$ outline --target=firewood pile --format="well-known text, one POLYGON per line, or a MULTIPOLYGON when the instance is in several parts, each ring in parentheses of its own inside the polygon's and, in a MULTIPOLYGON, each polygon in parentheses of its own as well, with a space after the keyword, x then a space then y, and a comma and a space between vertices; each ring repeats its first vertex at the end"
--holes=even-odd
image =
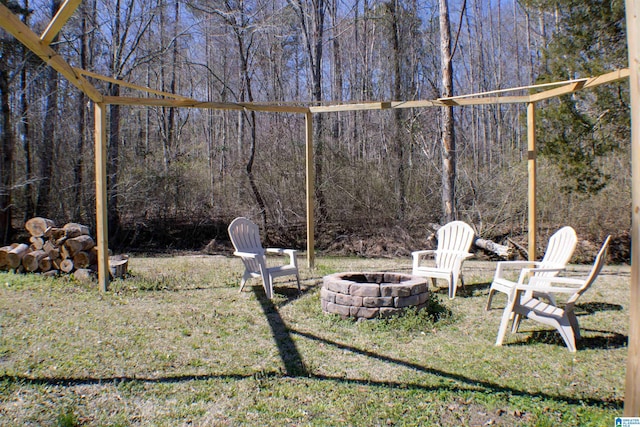
MULTIPOLYGON (((18 272, 37 272, 47 275, 71 274, 80 279, 85 280, 94 277, 97 269, 98 250, 87 226, 76 223, 68 223, 58 228, 52 220, 40 217, 35 217, 28 220, 25 224, 25 228, 30 234, 29 243, 14 243, 8 246, 0 247, 0 269, 11 270, 18 272)), ((118 260, 114 260, 114 264, 118 264, 118 271, 120 275, 126 273, 126 266, 123 270, 122 265, 127 261, 126 257, 119 256, 118 260)))

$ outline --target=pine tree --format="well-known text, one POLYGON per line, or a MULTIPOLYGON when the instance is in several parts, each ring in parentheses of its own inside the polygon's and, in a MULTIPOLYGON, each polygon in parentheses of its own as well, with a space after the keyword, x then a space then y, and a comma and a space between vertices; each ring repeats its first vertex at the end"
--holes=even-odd
MULTIPOLYGON (((616 150, 624 148, 628 145, 630 128, 628 107, 629 99, 627 82, 620 82, 565 96, 551 102, 541 109, 539 130, 540 153, 553 159, 567 179, 565 191, 589 194, 595 193, 606 187, 608 176, 598 167, 598 159, 616 150)), ((556 11, 556 29, 549 44, 544 53, 546 69, 541 72, 539 81, 558 81, 595 76, 627 66, 626 33, 624 23, 625 10, 623 0, 604 1, 600 0, 544 0, 536 2, 536 7, 556 11)))

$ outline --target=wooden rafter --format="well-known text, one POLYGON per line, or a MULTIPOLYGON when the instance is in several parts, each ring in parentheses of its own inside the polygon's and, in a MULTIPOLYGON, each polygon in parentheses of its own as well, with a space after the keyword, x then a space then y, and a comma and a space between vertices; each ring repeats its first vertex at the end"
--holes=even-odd
MULTIPOLYGON (((92 72, 75 67, 74 66, 74 70, 79 74, 89 77, 104 81, 132 89, 157 95, 180 100, 189 100, 195 102, 195 100, 179 95, 157 90, 152 89, 144 86, 138 85, 102 75, 97 73, 92 72)), ((140 98, 142 100, 149 98, 140 98)))
POLYGON ((585 80, 582 80, 571 83, 558 88, 535 94, 530 96, 530 101, 536 102, 563 95, 569 94, 580 90, 598 86, 604 84, 629 78, 630 73, 629 68, 625 68, 595 77, 589 78, 585 80))
POLYGON ((45 45, 50 45, 62 28, 75 12, 83 0, 65 0, 43 33, 40 39, 45 45))
POLYGON ((80 75, 56 52, 47 45, 42 42, 38 36, 4 5, 0 3, 0 26, 13 36, 25 46, 62 75, 72 84, 82 91, 94 102, 101 102, 103 97, 84 77, 80 75))

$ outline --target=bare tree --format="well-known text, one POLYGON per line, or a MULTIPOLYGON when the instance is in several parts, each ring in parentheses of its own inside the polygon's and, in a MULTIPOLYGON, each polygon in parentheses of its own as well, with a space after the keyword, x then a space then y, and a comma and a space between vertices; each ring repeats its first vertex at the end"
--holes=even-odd
MULTIPOLYGON (((442 204, 443 218, 445 222, 449 222, 455 219, 455 189, 456 167, 456 148, 455 143, 453 106, 446 106, 441 108, 442 114, 442 181, 442 204)), ((451 48, 451 36, 449 15, 448 0, 439 0, 440 45, 441 59, 442 87, 442 97, 451 97, 453 93, 453 70, 451 48)))
MULTIPOLYGON (((323 101, 322 80, 322 68, 325 24, 325 18, 327 6, 324 0, 288 0, 296 12, 299 20, 304 42, 304 49, 307 54, 311 80, 311 90, 312 100, 319 102, 323 101)), ((323 187, 324 174, 323 170, 324 152, 323 115, 316 115, 314 122, 313 138, 315 145, 315 173, 316 183, 315 188, 317 205, 321 219, 328 219, 328 213, 327 205, 323 187)))

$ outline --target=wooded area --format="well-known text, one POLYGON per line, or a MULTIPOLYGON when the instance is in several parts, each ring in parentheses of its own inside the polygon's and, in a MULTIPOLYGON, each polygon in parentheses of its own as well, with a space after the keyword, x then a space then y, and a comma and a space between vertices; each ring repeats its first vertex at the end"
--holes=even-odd
MULTIPOLYGON (((585 77, 627 66, 623 2, 523 1, 317 1, 99 1, 83 1, 52 45, 75 66, 130 83, 94 79, 91 71, 83 75, 109 96, 148 96, 135 89, 141 85, 212 102, 260 102, 287 107, 332 101, 421 100, 585 77), (449 25, 442 21, 440 10, 448 10, 449 25), (451 89, 443 77, 451 66, 451 89)), ((456 217, 474 225, 479 235, 496 240, 521 236, 527 223, 526 170, 527 151, 525 110, 522 104, 485 105, 449 109, 451 120, 437 109, 395 109, 391 111, 348 111, 316 116, 314 125, 317 234, 328 233, 317 245, 329 248, 340 235, 371 236, 372 231, 401 229, 413 236, 426 237, 426 224, 456 217)), ((302 115, 235 110, 205 110, 109 104, 108 195, 110 244, 114 247, 201 248, 212 239, 224 237, 225 223, 243 214, 259 221, 271 239, 303 248, 305 135, 302 115)), ((28 218, 39 215, 64 223, 96 224, 92 137, 93 119, 86 97, 3 32, 0 89, 2 97, 2 144, 0 216, 5 244, 28 218)), ((572 225, 583 238, 597 240, 609 233, 622 236, 629 228, 630 201, 628 83, 622 82, 545 102, 538 114, 539 172, 539 218, 543 236, 561 225, 572 225)), ((61 2, 2 2, 47 38, 46 26, 61 2)))

